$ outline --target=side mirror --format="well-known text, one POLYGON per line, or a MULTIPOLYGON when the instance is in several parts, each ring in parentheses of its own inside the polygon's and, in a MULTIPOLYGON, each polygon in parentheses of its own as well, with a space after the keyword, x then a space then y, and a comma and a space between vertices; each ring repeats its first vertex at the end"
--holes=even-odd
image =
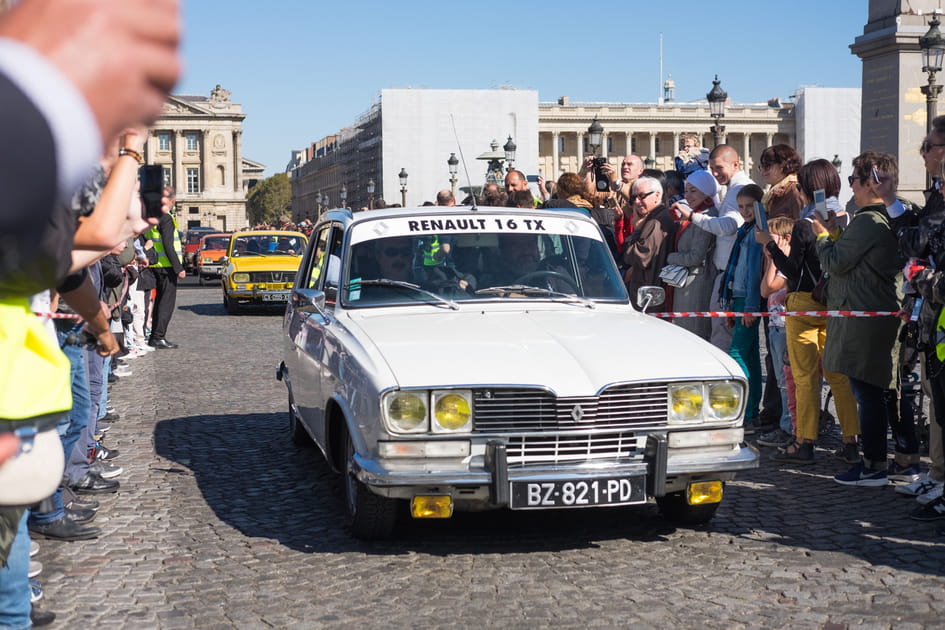
POLYGON ((658 306, 663 304, 665 300, 665 291, 662 287, 654 286, 643 286, 638 289, 636 297, 636 301, 640 306, 640 310, 645 313, 650 306, 658 306))
POLYGON ((294 309, 300 312, 311 313, 317 313, 323 316, 326 302, 326 296, 324 292, 318 290, 301 288, 294 289, 291 295, 291 303, 294 309))

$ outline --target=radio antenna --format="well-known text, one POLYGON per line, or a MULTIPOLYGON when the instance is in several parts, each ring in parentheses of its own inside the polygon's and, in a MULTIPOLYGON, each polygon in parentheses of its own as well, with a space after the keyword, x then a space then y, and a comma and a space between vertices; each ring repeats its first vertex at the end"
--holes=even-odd
POLYGON ((472 210, 477 211, 476 195, 474 193, 471 183, 471 179, 469 175, 467 165, 465 161, 461 146, 456 129, 454 117, 450 114, 451 123, 454 134, 454 138, 456 139, 458 152, 460 153, 460 160, 463 166, 464 172, 466 176, 468 189, 469 189, 469 195, 472 200, 471 206, 472 210))

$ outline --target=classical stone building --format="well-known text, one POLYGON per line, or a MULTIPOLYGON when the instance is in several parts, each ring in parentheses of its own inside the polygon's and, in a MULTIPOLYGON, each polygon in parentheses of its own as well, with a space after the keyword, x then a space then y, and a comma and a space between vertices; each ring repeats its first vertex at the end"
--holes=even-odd
POLYGON ((227 232, 248 226, 245 201, 246 193, 262 176, 265 166, 242 156, 242 123, 245 118, 241 105, 232 102, 228 91, 217 85, 208 97, 196 95, 170 95, 161 117, 152 129, 145 150, 147 163, 163 165, 165 185, 175 186, 177 193, 177 220, 182 229, 197 226, 207 226, 227 232))

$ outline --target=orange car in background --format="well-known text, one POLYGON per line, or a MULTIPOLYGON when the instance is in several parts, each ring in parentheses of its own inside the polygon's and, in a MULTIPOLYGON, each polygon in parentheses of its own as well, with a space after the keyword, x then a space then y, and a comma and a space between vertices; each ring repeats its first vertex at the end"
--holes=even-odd
POLYGON ((228 233, 212 233, 201 237, 194 255, 195 265, 195 272, 201 285, 205 285, 209 279, 220 279, 223 266, 222 260, 225 256, 232 235, 228 233))

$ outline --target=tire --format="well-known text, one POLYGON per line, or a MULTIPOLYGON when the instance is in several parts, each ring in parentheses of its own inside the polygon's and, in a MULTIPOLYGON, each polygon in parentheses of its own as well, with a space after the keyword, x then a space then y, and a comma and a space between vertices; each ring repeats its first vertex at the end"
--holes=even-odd
POLYGON ((666 518, 677 523, 687 525, 702 525, 708 523, 715 515, 720 503, 700 505, 689 505, 684 491, 679 491, 655 498, 661 511, 666 518))
POLYGON ((310 436, 302 424, 298 416, 293 409, 294 402, 290 394, 288 409, 290 437, 294 445, 300 447, 312 447, 313 443, 310 436))
POLYGON ((241 310, 239 305, 235 300, 231 300, 224 291, 224 299, 223 297, 224 306, 228 314, 233 315, 238 315, 241 310))
POLYGON ((198 272, 197 274, 198 278, 199 285, 201 286, 205 286, 207 282, 204 275, 198 272))
POLYGON ((342 478, 342 491, 344 496, 348 527, 356 538, 364 540, 375 540, 391 538, 397 521, 398 501, 374 494, 356 478, 353 468, 354 447, 350 434, 346 433, 345 446, 346 451, 345 462, 342 478))

